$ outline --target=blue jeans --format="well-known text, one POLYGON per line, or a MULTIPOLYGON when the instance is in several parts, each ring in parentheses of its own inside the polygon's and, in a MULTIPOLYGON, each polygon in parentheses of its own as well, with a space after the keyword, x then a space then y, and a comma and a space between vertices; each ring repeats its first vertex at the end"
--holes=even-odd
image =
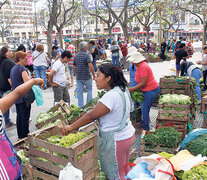
POLYGON ((151 91, 149 91, 143 92, 144 98, 144 99, 141 103, 142 119, 142 128, 145 130, 149 130, 149 115, 150 109, 153 103, 160 92, 160 87, 157 87, 157 88, 151 91))
POLYGON ((35 73, 35 77, 38 78, 42 78, 43 79, 45 84, 44 88, 48 87, 47 86, 46 73, 47 68, 45 67, 47 66, 33 66, 35 73))
POLYGON ((119 67, 119 55, 115 56, 112 56, 112 62, 114 66, 119 67))
POLYGON ((68 66, 69 72, 70 72, 70 76, 74 75, 73 74, 73 66, 68 66))
POLYGON ((88 79, 90 80, 76 80, 77 86, 77 90, 78 102, 78 106, 81 108, 85 107, 84 106, 83 92, 84 86, 86 86, 87 96, 87 104, 92 98, 92 78, 88 79))
POLYGON ((197 68, 193 70, 191 76, 195 78, 198 85, 199 86, 195 86, 195 90, 198 96, 198 99, 200 102, 201 98, 201 90, 199 85, 199 81, 201 77, 202 72, 201 71, 201 70, 197 68))
POLYGON ((96 58, 98 57, 95 57, 92 62, 94 68, 94 72, 98 72, 97 71, 96 58))
MULTIPOLYGON (((5 125, 9 125, 11 120, 9 116, 9 110, 6 112, 5 112, 3 116, 5 121, 5 125)), ((4 93, 3 91, 0 91, 0 98, 2 98, 4 93)))

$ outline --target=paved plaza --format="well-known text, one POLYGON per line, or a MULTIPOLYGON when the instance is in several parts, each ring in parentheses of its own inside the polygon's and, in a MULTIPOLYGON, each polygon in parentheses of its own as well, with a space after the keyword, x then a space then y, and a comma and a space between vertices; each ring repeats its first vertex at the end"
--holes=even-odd
MULTIPOLYGON (((36 130, 35 123, 36 125, 36 118, 39 113, 44 112, 45 112, 53 106, 53 100, 54 100, 52 88, 51 87, 43 91, 44 104, 42 106, 38 107, 37 108, 36 103, 34 103, 32 104, 31 113, 32 122, 30 124, 30 132, 32 132, 36 130)), ((170 74, 170 70, 168 69, 170 62, 171 61, 165 61, 163 62, 149 63, 150 67, 151 67, 155 77, 158 82, 159 82, 160 77, 165 76, 163 75, 168 75, 170 74)), ((17 139, 17 135, 16 126, 13 127, 8 129, 6 129, 7 134, 12 142, 15 142, 17 139)), ((196 52, 194 54, 189 60, 195 63, 196 61, 201 60, 202 56, 201 49, 199 46, 195 48, 196 52)), ((78 101, 74 96, 74 92, 75 86, 69 89, 70 99, 71 104, 73 104, 77 106, 78 102, 78 101)), ((95 81, 93 81, 93 97, 97 96, 97 93, 98 91, 96 87, 95 81)), ((16 114, 11 112, 10 113, 11 120, 15 122, 16 120, 16 114)), ((128 81, 129 79, 129 73, 128 71, 124 71, 124 76, 125 76, 128 81)), ((84 93, 84 96, 86 102, 86 93, 84 93)), ((156 114, 156 111, 155 113, 152 114, 156 114)))

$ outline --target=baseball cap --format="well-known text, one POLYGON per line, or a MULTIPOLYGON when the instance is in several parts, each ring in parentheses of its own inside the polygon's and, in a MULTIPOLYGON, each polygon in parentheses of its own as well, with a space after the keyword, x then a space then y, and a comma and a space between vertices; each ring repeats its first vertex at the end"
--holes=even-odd
POLYGON ((119 44, 123 41, 118 41, 118 45, 119 44))
POLYGON ((101 35, 99 35, 99 37, 104 37, 101 35))
POLYGON ((66 39, 63 41, 71 43, 71 40, 70 39, 66 39))

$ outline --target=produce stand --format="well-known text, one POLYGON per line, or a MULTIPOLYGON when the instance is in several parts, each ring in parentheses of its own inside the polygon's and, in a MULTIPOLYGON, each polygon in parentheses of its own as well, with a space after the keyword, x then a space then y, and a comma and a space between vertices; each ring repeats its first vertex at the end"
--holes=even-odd
MULTIPOLYGON (((61 169, 58 165, 66 166, 70 161, 73 166, 83 171, 84 176, 88 174, 89 172, 93 172, 93 169, 97 167, 97 132, 89 134, 89 135, 77 142, 73 144, 69 147, 65 147, 48 142, 47 139, 49 137, 60 133, 60 126, 51 126, 35 132, 29 135, 29 140, 28 138, 29 146, 29 152, 31 165, 35 168, 39 168, 40 169, 51 173, 58 176, 61 169), (43 158, 47 160, 46 162, 40 161, 42 160, 35 158, 38 157, 43 158), (44 152, 38 148, 44 148, 50 152, 44 152), (65 158, 61 156, 56 156, 57 152, 58 153, 68 158, 65 158), (82 153, 84 156, 79 157, 82 153), (86 150, 88 152, 85 154, 86 150)), ((92 124, 82 129, 83 132, 88 133, 92 131, 96 130, 96 125, 92 124)))
POLYGON ((139 123, 141 123, 142 115, 141 111, 141 107, 140 106, 136 108, 134 112, 130 113, 130 119, 134 128, 137 129, 141 128, 139 127, 139 123))
POLYGON ((163 151, 173 154, 177 151, 177 146, 176 146, 172 148, 166 147, 166 145, 165 144, 159 145, 161 144, 154 144, 154 147, 149 147, 147 143, 145 143, 144 138, 145 135, 154 134, 154 132, 147 131, 143 131, 141 136, 140 147, 140 156, 147 156, 155 153, 157 154, 163 152, 163 151))
POLYGON ((207 111, 207 94, 205 97, 204 95, 201 99, 201 103, 200 112, 203 113, 206 111, 207 111))

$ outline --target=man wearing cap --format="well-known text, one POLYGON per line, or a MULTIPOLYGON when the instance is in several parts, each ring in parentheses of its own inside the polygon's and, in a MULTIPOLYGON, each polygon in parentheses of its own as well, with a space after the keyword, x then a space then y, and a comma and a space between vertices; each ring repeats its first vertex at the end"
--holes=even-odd
POLYGON ((131 61, 136 67, 135 79, 137 83, 137 85, 133 87, 130 87, 129 90, 131 92, 135 91, 139 89, 143 92, 144 98, 145 99, 141 102, 142 120, 142 129, 149 131, 149 115, 150 109, 154 101, 158 95, 160 91, 160 87, 157 81, 155 79, 152 70, 145 60, 147 59, 139 52, 137 50, 135 47, 130 47, 129 50, 129 61, 131 61))
POLYGON ((88 43, 86 42, 81 42, 79 46, 80 52, 78 53, 77 54, 74 59, 73 66, 74 74, 76 77, 77 88, 78 104, 79 107, 82 108, 84 107, 84 103, 83 92, 84 87, 86 87, 87 95, 87 104, 92 98, 92 81, 91 72, 94 80, 95 79, 95 75, 93 66, 92 62, 92 58, 91 55, 88 54, 88 43))
POLYGON ((176 64, 176 76, 179 76, 181 68, 180 62, 182 61, 180 60, 187 60, 185 59, 190 57, 189 56, 186 50, 185 49, 185 45, 183 42, 179 47, 179 49, 175 52, 176 64))
POLYGON ((70 39, 65 39, 65 43, 66 47, 65 50, 67 50, 71 52, 72 56, 72 57, 68 63, 68 67, 70 72, 71 81, 70 86, 73 87, 73 63, 75 55, 75 48, 72 44, 70 39))
POLYGON ((107 57, 104 46, 103 37, 102 35, 99 35, 99 40, 98 38, 97 45, 98 49, 103 56, 104 60, 108 59, 107 58, 107 57))
POLYGON ((120 61, 120 65, 121 69, 128 69, 129 68, 129 64, 127 64, 127 61, 126 61, 128 53, 128 49, 127 44, 124 43, 124 41, 118 41, 118 44, 121 50, 123 56, 121 60, 120 61))

